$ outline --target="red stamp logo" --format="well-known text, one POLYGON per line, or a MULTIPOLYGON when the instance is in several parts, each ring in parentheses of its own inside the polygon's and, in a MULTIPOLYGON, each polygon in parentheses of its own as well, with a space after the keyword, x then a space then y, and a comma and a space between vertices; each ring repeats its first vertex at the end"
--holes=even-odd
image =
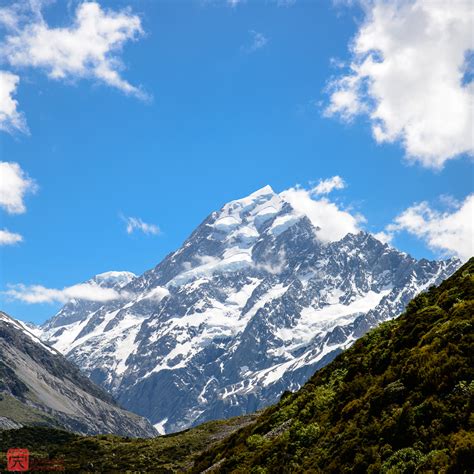
POLYGON ((29 453, 28 449, 20 448, 12 448, 7 451, 7 470, 10 471, 23 472, 29 470, 29 453))

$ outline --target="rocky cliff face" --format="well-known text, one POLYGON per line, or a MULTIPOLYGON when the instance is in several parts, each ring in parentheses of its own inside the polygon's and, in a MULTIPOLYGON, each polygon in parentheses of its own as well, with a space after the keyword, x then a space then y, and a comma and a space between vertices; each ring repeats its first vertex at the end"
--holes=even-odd
POLYGON ((78 368, 57 351, 44 344, 24 325, 0 311, 0 429, 16 428, 25 425, 41 425, 61 427, 68 430, 84 434, 114 433, 126 436, 152 436, 157 433, 145 419, 121 409, 112 397, 82 374, 78 368))
POLYGON ((318 238, 318 230, 305 215, 296 211, 268 186, 247 197, 227 204, 220 211, 212 213, 192 234, 180 248, 151 270, 120 285, 123 298, 101 305, 78 302, 66 307, 43 327, 42 337, 76 363, 98 383, 114 394, 125 407, 149 418, 161 432, 176 431, 206 420, 246 413, 275 402, 284 390, 296 390, 320 367, 326 364, 371 328, 398 315, 415 295, 449 276, 460 264, 458 260, 435 261, 417 260, 377 240, 369 233, 349 234, 337 242, 323 243, 318 238))

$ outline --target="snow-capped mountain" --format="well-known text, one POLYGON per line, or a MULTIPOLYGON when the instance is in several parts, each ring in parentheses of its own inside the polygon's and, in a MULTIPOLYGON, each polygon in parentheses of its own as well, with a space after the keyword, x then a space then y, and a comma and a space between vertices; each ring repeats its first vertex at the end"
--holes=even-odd
POLYGON ((413 296, 452 274, 461 262, 454 259, 442 261, 417 260, 377 240, 368 233, 349 234, 337 242, 323 243, 318 239, 318 228, 268 186, 245 198, 230 202, 207 218, 176 252, 169 255, 153 269, 120 285, 121 298, 105 304, 76 301, 69 303, 43 327, 43 338, 75 362, 98 383, 112 392, 125 407, 150 419, 161 432, 176 431, 206 420, 246 413, 275 402, 284 390, 296 390, 320 367, 326 364, 351 343, 377 324, 398 315, 413 296))
MULTIPOLYGON (((83 321, 85 317, 97 311, 103 306, 102 302, 91 301, 78 299, 73 299, 66 303, 57 314, 43 325, 39 333, 37 329, 32 328, 32 332, 39 335, 58 350, 64 353, 68 351, 71 336, 74 338, 79 335, 65 330, 65 328, 69 328, 76 323, 83 321)), ((96 275, 91 279, 85 282, 85 284, 113 290, 118 292, 137 276, 133 273, 125 271, 111 271, 96 275)))

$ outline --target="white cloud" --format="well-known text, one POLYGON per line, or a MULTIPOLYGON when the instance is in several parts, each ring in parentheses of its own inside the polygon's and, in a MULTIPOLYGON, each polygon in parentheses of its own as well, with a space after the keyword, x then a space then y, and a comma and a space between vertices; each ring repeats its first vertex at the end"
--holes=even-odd
POLYGON ((1 230, 0 231, 0 246, 9 245, 13 245, 22 241, 23 239, 21 235, 16 233, 13 233, 5 229, 1 230))
POLYGON ((249 33, 251 36, 251 44, 248 46, 243 48, 244 51, 248 53, 252 53, 264 47, 268 42, 268 38, 264 36, 264 34, 256 31, 254 30, 250 30, 249 33))
POLYGON ((132 234, 136 230, 140 231, 146 234, 158 235, 160 232, 158 225, 146 223, 139 218, 135 217, 126 217, 124 216, 122 217, 126 224, 126 229, 128 234, 132 234))
POLYGON ((16 91, 20 78, 16 75, 6 71, 0 71, 0 130, 1 130, 11 133, 15 131, 19 131, 24 133, 28 133, 28 128, 24 116, 18 109, 18 102, 13 97, 16 91))
POLYGON ((28 303, 32 304, 37 303, 49 303, 56 302, 65 303, 73 299, 79 299, 100 302, 105 302, 122 298, 127 298, 131 295, 127 293, 119 292, 110 288, 103 288, 96 284, 88 283, 83 283, 60 289, 49 288, 39 285, 25 285, 21 284, 13 285, 9 285, 9 289, 3 292, 8 297, 28 303))
POLYGON ((344 181, 340 176, 335 176, 324 180, 320 180, 318 184, 312 189, 312 193, 317 195, 328 194, 336 189, 342 189, 346 187, 346 183, 344 181))
POLYGON ((209 265, 207 266, 212 266, 217 264, 221 262, 221 258, 216 257, 207 255, 198 255, 196 258, 198 262, 198 266, 209 265))
POLYGON ((50 27, 41 15, 41 3, 30 2, 31 10, 28 20, 20 27, 16 24, 0 45, 0 53, 13 67, 34 67, 46 70, 50 78, 61 80, 73 80, 79 78, 95 79, 108 85, 119 89, 125 93, 142 98, 147 98, 143 91, 122 78, 120 74, 123 65, 119 54, 127 41, 136 40, 143 32, 140 18, 128 9, 119 11, 103 10, 98 3, 92 1, 80 3, 77 8, 73 25, 64 27, 50 27))
POLYGON ((461 260, 466 260, 474 255, 474 194, 470 194, 463 202, 457 204, 455 208, 442 212, 431 208, 427 202, 416 204, 410 207, 395 218, 394 223, 387 226, 387 231, 392 234, 401 231, 405 231, 425 241, 430 248, 447 255, 457 255, 461 260))
POLYGON ((393 234, 389 232, 381 231, 377 233, 374 233, 373 235, 374 237, 381 242, 384 243, 390 244, 392 242, 393 238, 393 234))
POLYGON ((165 297, 169 295, 169 291, 168 289, 163 287, 157 286, 148 292, 145 296, 145 298, 155 300, 153 301, 158 302, 160 301, 165 297))
POLYGON ((430 0, 392 1, 373 0, 362 3, 366 10, 365 20, 360 27, 351 46, 352 61, 347 74, 333 80, 329 85, 330 101, 326 109, 327 115, 338 115, 348 122, 357 115, 366 114, 370 120, 374 137, 377 142, 401 142, 409 159, 418 161, 425 167, 441 168, 446 161, 466 153, 472 155, 474 151, 473 125, 474 111, 474 82, 466 82, 466 54, 474 49, 474 36, 471 31, 474 20, 474 9, 469 1, 434 2, 430 0))
POLYGON ((325 198, 316 199, 312 198, 312 191, 299 187, 294 187, 282 192, 280 195, 285 201, 289 202, 296 211, 306 215, 317 229, 317 237, 324 242, 330 242, 339 240, 349 233, 356 233, 360 231, 360 224, 366 220, 360 215, 352 215, 347 211, 340 209, 338 205, 325 198))
POLYGON ((6 28, 11 29, 17 28, 19 20, 18 10, 18 6, 14 5, 10 6, 6 6, 0 7, 0 25, 6 28))
POLYGON ((30 178, 26 174, 17 163, 11 162, 0 162, 0 207, 3 207, 9 214, 20 214, 25 212, 26 208, 24 202, 24 197, 27 192, 35 192, 37 188, 36 183, 30 178))

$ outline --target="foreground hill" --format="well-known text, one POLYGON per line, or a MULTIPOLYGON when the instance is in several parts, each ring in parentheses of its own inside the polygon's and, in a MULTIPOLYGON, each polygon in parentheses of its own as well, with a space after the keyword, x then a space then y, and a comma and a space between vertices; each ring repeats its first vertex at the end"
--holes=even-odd
POLYGON ((317 372, 298 393, 285 395, 280 402, 263 413, 256 423, 238 432, 202 456, 194 470, 198 472, 212 466, 219 472, 334 472, 391 472, 444 472, 455 473, 472 472, 474 467, 474 350, 474 258, 438 287, 420 295, 410 302, 405 313, 395 320, 385 323, 362 338, 325 368, 317 372))
POLYGON ((217 442, 227 437, 233 432, 255 421, 257 415, 253 414, 222 421, 211 421, 189 430, 155 438, 139 439, 123 438, 111 435, 83 436, 55 429, 36 427, 27 427, 0 432, 0 469, 2 473, 5 468, 7 451, 11 446, 28 448, 30 452, 30 464, 40 465, 49 460, 62 466, 69 472, 113 473, 136 472, 170 473, 179 472, 189 472, 197 455, 217 442))
POLYGON ((87 283, 116 291, 118 298, 103 304, 73 300, 42 327, 42 338, 74 362, 97 383, 114 395, 125 408, 145 416, 163 433, 175 432, 212 419, 227 418, 255 411, 278 401, 283 391, 299 389, 312 374, 373 327, 400 314, 414 295, 450 276, 461 264, 455 259, 440 261, 417 260, 379 241, 368 233, 348 234, 336 241, 327 241, 327 230, 333 222, 315 222, 268 186, 244 198, 230 202, 204 220, 178 250, 170 254, 154 268, 140 276, 122 272, 111 272, 97 276, 87 283))
POLYGON ((426 472, 470 473, 474 464, 473 404, 474 380, 474 258, 468 263, 445 282, 412 300, 402 316, 373 330, 323 369, 319 370, 302 389, 295 393, 286 393, 279 403, 260 414, 218 422, 209 422, 191 430, 147 440, 133 440, 110 436, 83 437, 58 431, 27 428, 0 432, 0 452, 14 445, 30 448, 35 456, 63 457, 68 470, 86 472, 124 472, 129 469, 144 472, 235 472, 241 473, 318 472, 403 473, 426 472))
POLYGON ((26 326, 0 311, 0 429, 16 428, 27 425, 53 426, 84 434, 113 433, 128 436, 152 436, 157 433, 145 419, 121 409, 111 397, 82 374, 77 367, 58 352, 42 343, 26 326))

